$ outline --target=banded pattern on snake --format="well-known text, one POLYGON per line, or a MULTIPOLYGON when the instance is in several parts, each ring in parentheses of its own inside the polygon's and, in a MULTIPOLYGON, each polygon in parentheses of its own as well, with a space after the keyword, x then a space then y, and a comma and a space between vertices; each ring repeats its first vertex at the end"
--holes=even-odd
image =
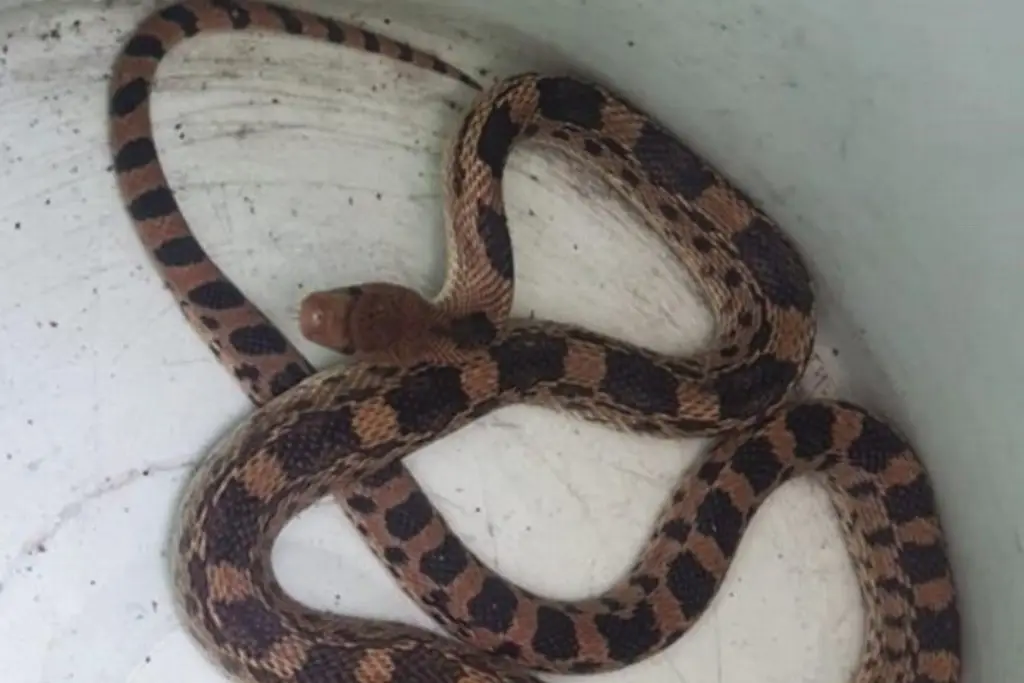
POLYGON ((151 14, 125 44, 111 79, 112 144, 118 182, 143 242, 189 321, 246 388, 258 410, 214 448, 186 490, 174 553, 175 580, 190 631, 227 670, 246 680, 286 683, 341 681, 534 681, 525 669, 576 673, 613 669, 650 656, 680 638, 706 608, 723 578, 747 523, 771 491, 794 476, 819 475, 832 493, 867 604, 869 630, 859 681, 958 681, 960 614, 928 476, 908 444, 886 422, 847 402, 808 402, 779 408, 806 365, 814 337, 813 289, 800 257, 772 221, 698 157, 642 113, 604 88, 565 77, 515 76, 486 91, 468 114, 449 153, 446 184, 449 278, 433 302, 398 286, 375 282, 311 295, 302 304, 303 335, 358 359, 354 365, 318 373, 211 261, 189 230, 157 161, 148 101, 159 60, 179 41, 204 31, 262 29, 327 39, 423 66, 479 88, 471 78, 429 54, 334 20, 275 5, 231 0, 185 0, 151 14), (723 435, 697 473, 680 483, 645 550, 626 578, 600 597, 570 604, 533 595, 492 572, 455 537, 401 462, 401 457, 499 407, 519 402, 544 404, 616 427, 670 436, 723 435), (527 137, 545 140, 600 168, 615 188, 636 203, 673 253, 699 276, 720 323, 720 344, 693 358, 673 358, 569 325, 508 319, 515 273, 501 194, 502 169, 514 142, 527 137), (461 643, 407 626, 320 614, 289 598, 272 577, 269 548, 282 526, 305 506, 333 493, 404 589, 461 643))

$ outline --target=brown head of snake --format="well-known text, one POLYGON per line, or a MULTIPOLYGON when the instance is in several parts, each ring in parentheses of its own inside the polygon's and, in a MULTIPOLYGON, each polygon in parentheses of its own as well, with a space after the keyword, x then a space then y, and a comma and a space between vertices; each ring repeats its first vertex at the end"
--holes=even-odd
POLYGON ((407 363, 423 358, 430 348, 431 337, 446 320, 443 313, 437 309, 420 294, 406 287, 390 283, 367 283, 311 293, 302 299, 299 311, 299 329, 303 336, 313 342, 342 354, 367 362, 407 363))
POLYGON ((111 77, 112 145, 118 182, 142 241, 185 315, 260 408, 218 443, 187 484, 171 551, 174 582, 185 624, 194 638, 234 677, 256 683, 537 683, 524 669, 571 673, 613 670, 650 656, 675 642, 701 617, 719 588, 749 521, 772 491, 796 476, 815 476, 829 490, 856 568, 867 613, 866 643, 856 683, 956 683, 959 679, 959 615, 951 570, 928 475, 906 440, 881 419, 846 401, 783 404, 807 363, 814 336, 813 289, 802 259, 779 228, 712 168, 643 113, 602 87, 563 77, 524 74, 504 80, 480 96, 454 138, 445 179, 449 254, 446 286, 430 303, 379 283, 312 295, 306 300, 304 331, 327 346, 365 356, 354 364, 313 374, 312 367, 205 254, 179 211, 156 157, 148 106, 150 87, 159 61, 176 42, 209 30, 263 29, 330 40, 416 64, 476 86, 470 78, 434 57, 354 26, 277 5, 233 0, 188 0, 154 11, 127 40, 111 77), (502 406, 523 402, 542 404, 617 427, 666 436, 721 435, 700 467, 678 484, 635 566, 605 594, 573 603, 535 595, 491 571, 452 532, 400 461, 403 457, 502 406), (512 146, 524 137, 547 141, 601 170, 612 186, 637 205, 672 252, 698 277, 720 325, 717 344, 691 358, 671 357, 570 325, 507 319, 513 284, 512 256, 501 192, 503 167, 512 146), (402 588, 456 639, 440 637, 412 626, 340 616, 308 608, 286 594, 274 577, 269 552, 285 523, 324 495, 334 495, 402 588), (429 320, 427 341, 415 338, 429 320))

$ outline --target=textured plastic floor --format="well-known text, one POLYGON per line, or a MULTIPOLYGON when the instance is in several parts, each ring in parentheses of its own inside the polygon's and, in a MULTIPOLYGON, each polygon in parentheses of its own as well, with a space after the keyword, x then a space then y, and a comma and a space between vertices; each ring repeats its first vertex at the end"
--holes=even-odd
MULTIPOLYGON (((9 683, 215 682, 228 679, 205 660, 177 622, 166 574, 165 538, 184 477, 210 444, 251 410, 239 389, 190 330, 149 266, 115 191, 105 139, 106 73, 124 34, 146 11, 142 7, 27 3, 0 11, 0 263, 0 615, 0 669, 9 683)), ((160 154, 187 216, 213 257, 297 341, 296 302, 309 290, 374 279, 394 280, 433 293, 443 278, 440 153, 473 93, 450 80, 353 51, 297 39, 234 35, 193 41, 173 51, 161 69, 154 108, 160 154)), ((415 455, 408 463, 453 525, 485 560, 522 585, 553 595, 577 598, 602 589, 629 565, 672 484, 701 453, 703 442, 672 443, 618 434, 539 410, 506 409, 415 455)), ((754 522, 720 596, 700 625, 669 651, 631 669, 603 677, 610 681, 845 681, 859 651, 861 620, 856 586, 825 496, 815 485, 797 481, 773 498, 754 522)), ((515 312, 576 322, 664 350, 691 351, 710 338, 711 320, 684 273, 593 175, 525 146, 511 160, 506 187, 518 273, 515 312)), ((278 545, 275 560, 285 587, 307 602, 354 614, 396 618, 432 628, 376 561, 337 509, 323 503, 291 524, 278 545)), ((511 74, 532 49, 483 31, 446 30, 444 20, 427 18, 416 27, 375 14, 365 21, 470 67, 511 74)), ((820 354, 807 387, 829 394, 841 385, 835 362, 846 357, 823 328, 820 354)), ((320 367, 335 361, 331 353, 300 343, 320 367)))

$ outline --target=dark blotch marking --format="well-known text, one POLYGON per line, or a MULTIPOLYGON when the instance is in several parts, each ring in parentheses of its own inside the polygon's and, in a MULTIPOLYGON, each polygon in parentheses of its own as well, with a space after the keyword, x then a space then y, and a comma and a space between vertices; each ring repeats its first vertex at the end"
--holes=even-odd
POLYGON ((760 325, 755 333, 751 337, 748 346, 750 353, 759 353, 764 351, 767 347, 772 337, 772 328, 767 319, 763 317, 760 325))
POLYGON ((593 396, 594 392, 592 388, 587 386, 579 385, 572 383, 566 383, 557 385, 551 388, 551 393, 556 396, 560 396, 570 398, 587 398, 593 396))
POLYGON ((230 19, 233 29, 240 30, 249 27, 251 23, 251 17, 249 12, 241 6, 229 0, 211 0, 211 5, 219 8, 227 13, 230 19))
POLYGON ((646 602, 638 605, 631 616, 627 618, 612 614, 601 614, 594 617, 595 625, 605 640, 609 656, 617 662, 624 664, 632 663, 658 645, 660 638, 660 631, 656 617, 650 605, 646 602))
POLYGON ((683 613, 690 620, 695 620, 707 606, 713 597, 717 586, 717 581, 714 575, 704 568, 692 552, 688 551, 674 558, 667 571, 666 583, 668 588, 678 602, 683 613))
MULTIPOLYGON (((621 173, 621 178, 630 186, 636 188, 639 184, 640 180, 638 176, 630 170, 624 169, 621 173)), ((664 206, 668 206, 663 204, 662 210, 664 214, 664 210, 665 212, 664 206)))
POLYGON ((720 355, 725 358, 731 358, 736 356, 739 352, 739 348, 735 345, 730 345, 720 348, 719 350, 720 355))
POLYGON ((439 589, 432 589, 421 598, 424 604, 435 608, 445 614, 449 613, 449 605, 452 597, 447 593, 439 589))
POLYGON ((393 377, 401 372, 401 369, 396 367, 382 366, 375 366, 367 368, 372 375, 383 378, 388 378, 393 377))
POLYGON ((658 581, 653 577, 646 575, 637 575, 630 578, 629 583, 640 588, 646 596, 654 591, 659 585, 658 581))
POLYGON ((448 334, 455 342, 458 347, 463 349, 482 346, 492 342, 497 333, 497 329, 484 312, 476 312, 456 319, 451 322, 448 329, 448 334))
POLYGON ((597 157, 602 155, 605 149, 597 142, 591 139, 586 139, 584 142, 584 148, 586 152, 592 156, 597 157))
POLYGON ((687 147, 652 123, 647 122, 633 147, 633 153, 642 165, 653 183, 673 193, 677 193, 688 199, 695 198, 714 183, 714 175, 701 159, 687 147))
POLYGON ((919 608, 914 618, 913 629, 921 649, 927 651, 941 651, 960 652, 961 646, 961 635, 960 614, 955 604, 951 603, 943 609, 936 611, 923 608, 919 608))
POLYGON ((461 373, 457 367, 428 367, 403 377, 399 386, 385 394, 384 400, 395 412, 402 434, 439 431, 444 429, 457 415, 469 407, 469 398, 461 387, 461 373))
POLYGON ((267 648, 273 645, 286 633, 277 614, 255 598, 247 598, 242 600, 226 603, 219 603, 213 607, 213 612, 217 615, 220 627, 225 638, 235 646, 255 657, 261 656, 267 648))
POLYGON ((692 241, 693 247, 702 253, 707 253, 711 250, 713 245, 710 240, 702 236, 696 236, 692 241))
POLYGON ((386 511, 384 518, 388 532, 398 540, 409 541, 425 529, 433 518, 433 511, 429 501, 422 491, 412 491, 404 501, 393 506, 386 511))
POLYGON ((852 463, 870 473, 878 473, 883 471, 895 457, 899 456, 905 449, 905 445, 903 441, 890 426, 871 416, 865 415, 862 419, 862 430, 850 447, 849 452, 849 457, 852 463))
POLYGON ((281 467, 289 477, 305 477, 320 473, 359 445, 352 424, 352 413, 347 407, 331 410, 306 412, 297 416, 292 424, 282 429, 268 444, 268 448, 276 455, 281 467))
POLYGON ((146 137, 133 140, 124 144, 115 156, 114 165, 116 172, 123 173, 146 166, 157 160, 157 155, 152 138, 146 137))
POLYGON ((254 383, 260 380, 261 373, 258 367, 247 363, 242 363, 234 369, 234 374, 237 379, 241 381, 246 381, 254 383))
POLYGON ((177 204, 170 189, 164 185, 147 191, 138 196, 129 203, 128 211, 133 220, 138 222, 165 217, 177 211, 177 204))
POLYGON ((378 488, 387 484, 400 476, 405 472, 405 468, 401 460, 396 459, 384 466, 371 472, 361 480, 362 484, 370 488, 378 488))
POLYGON ((941 545, 937 544, 924 545, 911 542, 903 544, 900 558, 901 566, 911 581, 915 583, 925 583, 950 575, 949 566, 947 557, 941 545))
POLYGON ((868 544, 874 546, 880 546, 885 547, 894 545, 896 542, 895 534, 891 528, 887 527, 866 534, 865 539, 868 544))
POLYGON ((468 601, 467 608, 470 615, 475 624, 493 633, 505 633, 512 625, 518 605, 518 600, 513 592, 505 582, 493 576, 489 576, 484 580, 480 592, 468 601))
MULTIPOLYGON (((696 476, 705 483, 712 485, 717 481, 721 471, 725 467, 726 463, 721 461, 709 460, 700 466, 696 476)), ((680 499, 682 498, 682 491, 679 491, 680 499)), ((673 497, 673 502, 680 502, 673 497)))
POLYGON ((204 524, 204 531, 207 536, 207 553, 206 560, 210 566, 225 562, 239 566, 246 566, 250 562, 249 554, 261 540, 261 517, 266 509, 261 501, 247 492, 242 484, 234 480, 226 482, 210 506, 204 524))
POLYGON ((618 402, 646 414, 671 414, 676 412, 679 406, 677 397, 678 381, 669 371, 646 358, 617 351, 608 351, 606 358, 606 372, 601 384, 600 389, 618 402))
POLYGON ((917 478, 905 485, 893 485, 884 492, 884 502, 888 515, 898 524, 906 523, 920 517, 928 518, 934 516, 935 508, 931 489, 924 475, 920 473, 917 478))
POLYGON ((661 431, 661 425, 654 421, 648 420, 642 420, 637 422, 633 426, 634 430, 640 433, 655 433, 661 431))
POLYGON ((365 50, 372 53, 379 53, 381 50, 381 44, 379 38, 374 34, 365 30, 361 30, 365 50))
POLYGON ((503 168, 512 143, 520 133, 520 127, 512 119, 510 106, 507 102, 495 108, 484 122, 477 143, 476 153, 480 160, 488 166, 495 180, 501 180, 503 173, 503 168))
POLYGON ((698 507, 695 522, 696 528, 703 534, 714 539, 726 557, 731 557, 735 552, 741 538, 745 521, 743 513, 733 503, 728 493, 722 490, 715 489, 710 491, 698 507))
POLYGON ((617 611, 621 610, 625 607, 622 602, 613 598, 601 598, 600 600, 601 604, 609 610, 613 611, 617 611))
POLYGON ((479 210, 477 225, 478 234, 483 244, 490 265, 504 280, 511 281, 514 276, 514 268, 512 244, 508 228, 506 215, 488 206, 482 205, 479 210))
POLYGON ((811 460, 819 457, 832 448, 833 443, 832 432, 835 422, 836 416, 833 410, 826 406, 817 404, 802 404, 789 409, 785 416, 786 427, 795 439, 794 450, 794 456, 802 460, 811 460))
POLYGON ((498 367, 498 382, 500 390, 505 391, 513 388, 525 391, 531 389, 541 382, 554 382, 560 379, 564 373, 564 364, 567 351, 567 346, 564 340, 551 338, 541 334, 535 334, 527 332, 491 349, 491 355, 498 367))
POLYGON ((661 212, 665 218, 671 221, 676 221, 679 216, 679 211, 675 207, 667 203, 663 203, 658 206, 661 212))
POLYGON ((240 307, 246 303, 245 297, 235 285, 226 280, 214 280, 198 286, 188 292, 187 297, 192 303, 212 310, 225 310, 240 307))
MULTIPOLYGON (((626 157, 629 155, 629 151, 621 144, 616 140, 610 137, 601 136, 601 139, 604 145, 614 154, 620 157, 626 157)), ((629 172, 628 170, 623 173, 629 172)))
POLYGON ((814 297, 809 273, 799 254, 778 228, 758 216, 744 229, 732 237, 740 257, 759 284, 765 296, 776 306, 794 309, 808 316, 813 311, 814 297))
POLYGON ((369 514, 377 511, 377 504, 373 499, 367 496, 359 494, 354 494, 346 499, 346 504, 352 509, 363 514, 369 514))
POLYGON ((797 368, 795 364, 769 356, 761 356, 750 363, 726 371, 715 377, 712 383, 712 389, 719 398, 721 417, 729 419, 746 417, 762 413, 779 402, 784 397, 792 383, 797 378, 797 368))
POLYGON ((856 499, 860 499, 869 498, 877 496, 879 492, 877 486, 872 482, 866 481, 864 482, 860 482, 845 489, 847 494, 856 499))
POLYGON ((684 543, 691 531, 691 526, 686 522, 680 519, 673 519, 665 523, 661 528, 661 533, 670 538, 680 543, 684 543))
POLYGON ((229 336, 229 341, 233 348, 246 355, 274 355, 284 353, 288 345, 287 341, 279 330, 267 323, 237 328, 229 336))
POLYGON ((537 622, 536 627, 531 643, 534 649, 543 656, 556 661, 563 661, 575 657, 579 652, 579 645, 573 620, 561 612, 546 606, 540 606, 536 611, 537 622))
POLYGON ((899 580, 887 577, 878 581, 878 585, 880 589, 886 592, 898 595, 912 602, 914 601, 914 594, 913 589, 900 582, 899 580))
POLYGON ((398 52, 398 59, 404 62, 412 62, 414 59, 414 52, 410 46, 403 42, 397 42, 398 52))
POLYGON ((745 328, 750 327, 753 323, 753 315, 748 311, 742 311, 737 317, 737 321, 741 327, 745 328))
POLYGON ((300 35, 304 33, 304 25, 292 10, 277 4, 266 5, 270 11, 276 15, 287 33, 295 35, 300 35))
POLYGON ((178 26, 186 37, 191 37, 195 35, 199 32, 199 27, 198 16, 181 3, 178 3, 167 6, 159 11, 159 16, 164 19, 178 26))
POLYGON ((421 558, 419 567, 421 572, 439 585, 446 586, 456 579, 469 566, 469 558, 465 548, 458 538, 447 532, 439 546, 424 553, 421 558))
POLYGON ((401 547, 387 547, 384 552, 384 557, 386 561, 394 565, 399 566, 406 564, 409 558, 406 552, 401 547))
POLYGON ((433 57, 431 63, 431 67, 435 72, 445 74, 449 73, 449 68, 447 64, 437 57, 433 57))
POLYGON ((337 44, 342 44, 346 42, 346 36, 344 31, 340 25, 335 20, 324 17, 320 17, 319 20, 325 28, 328 41, 337 44))
POLYGON ((491 654, 503 658, 507 658, 515 660, 520 658, 522 654, 522 648, 514 642, 510 641, 506 641, 497 646, 490 649, 491 654))
POLYGON ((277 396, 287 391, 312 374, 313 368, 307 364, 304 366, 294 362, 290 363, 270 380, 270 388, 272 396, 277 396))
POLYGON ((552 120, 577 125, 590 130, 600 129, 602 122, 602 109, 606 100, 603 94, 593 87, 570 78, 560 77, 548 77, 536 81, 538 96, 538 109, 543 116, 552 120))
POLYGON ((217 331, 220 327, 220 322, 215 318, 209 316, 200 316, 200 321, 206 329, 212 331, 217 331))
POLYGON ((723 280, 726 286, 733 290, 742 283, 742 277, 739 272, 734 268, 730 268, 725 272, 723 280))
POLYGON ((901 629, 905 627, 907 619, 904 615, 883 615, 882 620, 885 625, 901 629))
POLYGON ((170 238, 154 250, 153 256, 160 264, 166 267, 185 267, 201 263, 205 258, 205 254, 198 242, 191 236, 170 238))
POLYGON ((731 468, 746 479, 757 496, 766 492, 778 481, 782 466, 775 454, 770 441, 764 437, 756 437, 741 444, 734 453, 729 462, 731 468))

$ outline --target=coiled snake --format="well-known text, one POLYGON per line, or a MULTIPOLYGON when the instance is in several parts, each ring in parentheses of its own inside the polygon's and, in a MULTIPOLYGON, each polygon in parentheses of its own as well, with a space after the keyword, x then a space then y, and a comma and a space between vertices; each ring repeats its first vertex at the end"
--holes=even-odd
POLYGON ((172 555, 175 584, 191 634, 230 674, 259 683, 536 682, 527 669, 565 673, 607 671, 643 659, 675 642, 699 618, 717 591, 749 521, 769 493, 794 476, 818 475, 830 491, 857 571, 868 615, 867 641, 857 682, 957 682, 960 674, 960 623, 953 580, 928 475, 906 441, 887 423, 851 403, 818 401, 782 405, 808 362, 814 335, 814 293, 802 259, 774 223, 720 175, 648 117, 604 88, 571 78, 524 74, 503 80, 482 94, 454 138, 445 179, 449 260, 447 284, 432 302, 396 285, 373 283, 312 294, 303 301, 300 324, 306 337, 356 358, 354 365, 314 373, 313 367, 207 257, 181 214, 158 161, 149 117, 149 96, 160 59, 179 41, 206 31, 258 29, 313 37, 373 52, 439 72, 479 89, 473 79, 438 58, 374 33, 302 11, 257 2, 187 0, 157 10, 126 40, 111 77, 110 111, 115 173, 132 219, 158 271, 189 320, 259 409, 217 444, 186 487, 172 555), (401 462, 402 457, 495 409, 520 401, 546 405, 619 428, 670 436, 721 435, 697 472, 680 482, 642 554, 626 577, 601 596, 571 604, 531 594, 489 570, 451 531, 401 462), (614 187, 639 207, 667 246, 700 280, 719 323, 719 344, 694 358, 669 357, 570 325, 509 319, 515 269, 500 189, 504 163, 513 144, 524 137, 547 141, 601 170, 614 187), (403 588, 455 638, 443 638, 410 626, 337 616, 310 609, 286 595, 272 575, 269 552, 276 535, 296 513, 326 495, 334 495, 403 588))

